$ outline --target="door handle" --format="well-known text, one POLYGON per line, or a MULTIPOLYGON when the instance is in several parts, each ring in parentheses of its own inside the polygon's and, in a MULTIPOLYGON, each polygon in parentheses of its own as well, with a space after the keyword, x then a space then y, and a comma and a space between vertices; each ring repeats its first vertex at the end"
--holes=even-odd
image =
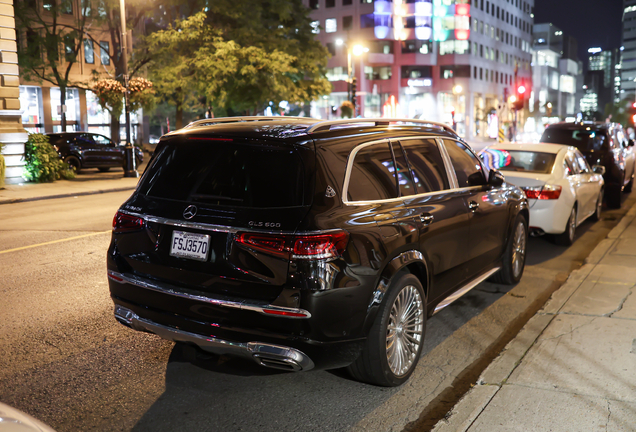
POLYGON ((468 206, 471 211, 475 211, 479 206, 479 204, 478 203, 474 201, 470 201, 468 206))
POLYGON ((430 225, 433 221, 434 220, 434 216, 429 214, 421 214, 419 217, 424 226, 426 226, 430 225))

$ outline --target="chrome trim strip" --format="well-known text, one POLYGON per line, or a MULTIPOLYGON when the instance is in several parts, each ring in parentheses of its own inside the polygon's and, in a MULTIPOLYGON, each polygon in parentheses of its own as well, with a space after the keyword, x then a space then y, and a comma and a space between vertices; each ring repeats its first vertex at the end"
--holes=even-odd
POLYGON ((308 356, 301 351, 290 347, 276 345, 255 341, 246 343, 229 341, 212 336, 205 336, 162 325, 140 317, 132 311, 120 305, 116 305, 114 313, 116 319, 123 324, 139 331, 145 331, 153 333, 164 339, 179 342, 193 343, 205 351, 220 355, 228 354, 251 359, 264 366, 280 369, 299 371, 306 371, 314 368, 314 363, 308 356), (276 367, 276 362, 289 365, 289 368, 276 367), (268 363, 267 360, 272 360, 274 364, 268 363))
POLYGON ((437 122, 417 119, 397 118, 393 119, 381 118, 361 118, 357 119, 352 119, 330 120, 318 122, 306 129, 306 133, 310 134, 315 132, 319 132, 325 129, 329 130, 332 125, 346 125, 351 124, 354 128, 356 124, 374 123, 374 127, 381 126, 389 126, 393 124, 397 126, 416 125, 429 125, 452 133, 456 135, 456 132, 449 126, 445 124, 437 122))
POLYGON ((205 296, 178 291, 167 287, 163 287, 158 285, 134 276, 130 276, 108 270, 108 277, 118 283, 126 283, 146 289, 181 298, 208 303, 213 305, 235 309, 257 312, 268 316, 293 319, 307 319, 311 317, 311 313, 302 309, 285 307, 267 304, 259 304, 235 301, 225 299, 213 298, 205 296), (300 317, 272 314, 264 311, 269 310, 277 312, 285 312, 305 315, 300 317), (122 279, 121 281, 112 278, 111 276, 122 279))
POLYGON ((242 117, 227 117, 204 119, 196 120, 190 123, 184 127, 184 129, 188 128, 204 126, 209 126, 217 124, 230 123, 244 122, 253 121, 284 121, 284 119, 299 119, 308 120, 308 117, 286 116, 282 117, 278 116, 246 116, 242 117))
POLYGON ((433 313, 434 314, 438 312, 452 303, 458 299, 479 284, 495 273, 500 270, 500 267, 496 267, 483 274, 462 287, 449 296, 445 298, 442 302, 437 305, 433 313))
POLYGON ((438 137, 436 140, 442 156, 451 188, 454 189, 458 189, 459 187, 456 175, 450 156, 447 151, 443 143, 443 139, 438 137))
POLYGON ((484 186, 474 186, 459 188, 458 184, 452 163, 440 137, 420 136, 415 137, 408 137, 404 139, 432 139, 436 142, 443 160, 446 172, 451 188, 452 189, 418 194, 381 200, 367 201, 349 201, 347 197, 353 162, 357 153, 362 149, 368 146, 393 140, 404 140, 401 138, 388 138, 367 142, 359 145, 352 150, 348 157, 343 188, 342 203, 347 206, 355 206, 379 204, 403 201, 409 199, 419 198, 449 193, 454 193, 480 189, 484 186))

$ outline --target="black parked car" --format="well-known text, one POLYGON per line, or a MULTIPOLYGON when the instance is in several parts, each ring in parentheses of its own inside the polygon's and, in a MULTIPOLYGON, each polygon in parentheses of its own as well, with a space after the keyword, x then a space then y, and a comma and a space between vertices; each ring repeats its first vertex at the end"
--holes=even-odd
POLYGON ((200 121, 163 137, 134 194, 123 204, 115 216, 107 261, 110 292, 115 305, 115 316, 122 324, 172 340, 196 345, 209 352, 247 357, 265 366, 293 371, 345 367, 359 380, 386 386, 401 385, 413 371, 422 350, 426 319, 489 277, 506 284, 518 283, 524 270, 529 211, 523 191, 505 183, 501 173, 485 171, 479 158, 448 126, 424 121, 371 119, 320 121, 311 118, 251 117, 200 121))
POLYGON ((588 122, 570 123, 562 122, 549 125, 545 130, 540 140, 542 142, 570 145, 576 147, 585 157, 590 166, 601 165, 605 167, 604 179, 605 183, 605 199, 609 207, 621 208, 621 192, 631 192, 634 179, 636 164, 636 159, 633 149, 633 142, 628 142, 619 124, 588 122))
MULTIPOLYGON (((113 167, 123 167, 125 163, 125 146, 116 144, 106 136, 88 132, 66 132, 62 133, 47 133, 50 142, 58 152, 61 158, 71 166, 78 172, 85 168, 97 168, 104 173, 113 167)), ((135 154, 137 167, 143 162, 143 151, 139 148, 135 146, 135 154)))

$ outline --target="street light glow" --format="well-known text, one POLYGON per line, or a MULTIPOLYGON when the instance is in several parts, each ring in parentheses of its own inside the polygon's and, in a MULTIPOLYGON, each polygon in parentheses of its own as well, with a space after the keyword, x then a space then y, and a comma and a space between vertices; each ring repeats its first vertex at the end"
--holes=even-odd
POLYGON ((336 43, 337 46, 342 46, 344 43, 345 42, 341 39, 336 39, 335 43, 336 43))
POLYGON ((463 89, 461 85, 458 84, 453 87, 453 93, 457 94, 461 93, 463 89))
POLYGON ((357 56, 362 54, 362 53, 370 51, 368 50, 370 49, 361 45, 355 45, 353 48, 353 54, 357 56))

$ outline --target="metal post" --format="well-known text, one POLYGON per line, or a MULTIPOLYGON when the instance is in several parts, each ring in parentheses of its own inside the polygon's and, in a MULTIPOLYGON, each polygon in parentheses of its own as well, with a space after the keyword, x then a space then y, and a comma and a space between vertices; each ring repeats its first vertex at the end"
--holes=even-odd
POLYGON ((124 82, 125 89, 124 94, 125 124, 126 134, 125 157, 126 165, 124 171, 124 177, 138 177, 139 175, 136 169, 136 159, 134 153, 134 149, 131 142, 130 117, 129 106, 129 92, 128 85, 129 87, 128 64, 126 16, 125 9, 125 0, 120 0, 121 30, 122 28, 121 39, 121 45, 123 66, 124 82))

